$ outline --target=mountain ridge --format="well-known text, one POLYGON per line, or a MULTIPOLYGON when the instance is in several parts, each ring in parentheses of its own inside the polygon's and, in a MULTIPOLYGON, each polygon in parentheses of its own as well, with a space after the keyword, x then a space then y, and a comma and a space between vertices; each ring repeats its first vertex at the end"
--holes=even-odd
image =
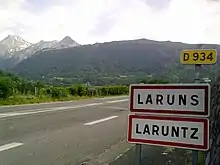
POLYGON ((60 41, 56 40, 52 41, 46 41, 42 40, 36 43, 30 43, 25 40, 19 36, 15 35, 9 35, 0 41, 0 68, 4 68, 8 69, 12 68, 20 62, 25 59, 30 57, 36 53, 37 52, 42 50, 47 51, 51 49, 59 49, 77 46, 81 45, 68 36, 66 36, 60 41))
POLYGON ((9 55, 19 51, 28 47, 32 44, 31 43, 16 35, 8 35, 8 36, 4 38, 4 39, 0 41, 0 45, 1 51, 0 49, 1 54, 0 55, 5 57, 6 59, 8 54, 9 55))
MULTIPOLYGON (((128 77, 132 79, 139 77, 146 77, 146 75, 163 75, 167 72, 176 72, 171 76, 176 79, 179 76, 191 77, 187 75, 187 72, 183 71, 180 62, 180 53, 182 49, 194 49, 198 47, 198 44, 186 44, 177 42, 161 41, 156 41, 144 39, 138 40, 112 41, 111 42, 99 43, 64 49, 39 52, 28 59, 24 60, 12 69, 15 72, 34 79, 38 79, 43 76, 50 81, 56 77, 61 77, 70 81, 92 82, 98 85, 105 80, 112 83, 117 81, 123 77, 128 77), (108 80, 111 76, 112 80, 108 80)), ((220 45, 209 44, 205 44, 203 49, 216 49, 220 51, 220 45)), ((192 68, 187 66, 183 68, 192 68)), ((194 70, 190 69, 190 73, 194 70)))
MULTIPOLYGON (((129 79, 128 83, 136 82, 135 79, 137 78, 155 75, 156 76, 167 74, 176 80, 181 77, 185 77, 189 82, 193 79, 188 75, 193 75, 194 69, 190 66, 181 66, 179 57, 182 49, 197 49, 199 44, 188 44, 179 42, 163 41, 157 41, 146 39, 115 41, 85 45, 79 45, 74 43, 76 42, 67 36, 58 42, 57 40, 51 41, 43 41, 43 40, 17 52, 7 59, 0 60, 0 66, 22 75, 26 76, 30 78, 39 80, 43 76, 45 80, 58 82, 57 77, 69 82, 69 83, 78 82, 90 82, 97 85, 100 85, 104 83, 124 83, 124 79, 129 79), (68 44, 64 46, 60 43, 68 44)), ((212 44, 204 44, 204 49, 215 49, 220 52, 220 45, 212 44)), ((0 52, 1 50, 1 44, 0 46, 0 52)), ((204 68, 208 68, 205 65, 204 68)))

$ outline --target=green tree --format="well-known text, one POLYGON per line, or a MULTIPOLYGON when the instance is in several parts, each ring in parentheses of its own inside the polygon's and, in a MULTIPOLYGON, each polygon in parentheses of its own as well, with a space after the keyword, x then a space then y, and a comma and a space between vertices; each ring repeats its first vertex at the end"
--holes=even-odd
POLYGON ((142 83, 146 84, 147 82, 147 80, 142 80, 138 83, 142 83))
POLYGON ((35 85, 37 88, 44 88, 45 86, 44 82, 40 81, 37 81, 35 85))
POLYGON ((162 79, 152 79, 148 81, 148 84, 167 84, 170 82, 168 80, 162 79))
POLYGON ((0 78, 0 98, 4 99, 7 98, 13 94, 12 87, 12 80, 10 78, 4 77, 2 78, 0 78))
POLYGON ((159 78, 150 78, 152 79, 143 80, 139 81, 139 83, 150 84, 165 84, 169 83, 169 81, 165 79, 159 78))

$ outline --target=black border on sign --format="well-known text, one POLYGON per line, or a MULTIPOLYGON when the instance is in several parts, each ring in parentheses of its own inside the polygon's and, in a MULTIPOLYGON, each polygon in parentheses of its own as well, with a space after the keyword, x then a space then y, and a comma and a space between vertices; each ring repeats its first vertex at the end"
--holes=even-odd
POLYGON ((141 112, 145 114, 167 114, 172 115, 170 114, 177 115, 190 115, 208 117, 210 114, 209 108, 210 104, 210 85, 208 84, 166 84, 133 84, 135 85, 130 85, 130 91, 129 96, 130 102, 130 106, 129 108, 131 112, 141 112), (133 105, 134 90, 136 89, 144 89, 142 90, 151 89, 156 89, 154 90, 161 89, 192 89, 190 90, 198 89, 202 89, 206 92, 204 92, 205 96, 204 101, 204 110, 199 112, 197 111, 188 109, 184 110, 168 110, 146 109, 137 109, 133 108, 134 103, 133 105))
POLYGON ((181 148, 206 151, 209 149, 209 120, 205 118, 192 118, 174 117, 158 116, 154 116, 148 115, 150 116, 136 115, 129 115, 128 120, 128 125, 127 140, 129 143, 142 144, 146 144, 160 146, 170 147, 181 148), (138 139, 132 138, 132 119, 142 119, 161 120, 180 121, 197 122, 202 122, 204 125, 204 130, 203 134, 204 138, 203 141, 203 145, 188 144, 175 142, 171 142, 154 140, 150 140, 138 139))

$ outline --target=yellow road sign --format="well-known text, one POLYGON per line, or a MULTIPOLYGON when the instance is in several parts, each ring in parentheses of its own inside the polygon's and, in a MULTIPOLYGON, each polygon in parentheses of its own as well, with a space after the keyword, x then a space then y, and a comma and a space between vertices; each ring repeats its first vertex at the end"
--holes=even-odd
POLYGON ((212 64, 216 63, 217 59, 217 51, 213 49, 190 49, 192 50, 188 49, 190 50, 183 50, 181 51, 180 62, 183 64, 212 64))

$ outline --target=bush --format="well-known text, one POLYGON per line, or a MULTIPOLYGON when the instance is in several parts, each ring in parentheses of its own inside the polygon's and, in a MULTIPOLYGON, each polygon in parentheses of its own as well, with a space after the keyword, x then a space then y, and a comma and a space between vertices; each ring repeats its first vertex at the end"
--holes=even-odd
POLYGON ((99 93, 103 96, 105 96, 109 95, 109 88, 107 87, 102 87, 98 89, 99 93))
POLYGON ((55 98, 67 97, 69 94, 67 89, 63 87, 50 87, 46 89, 41 89, 40 93, 43 93, 50 97, 55 98))
POLYGON ((68 90, 70 94, 70 95, 77 96, 85 96, 87 92, 87 90, 86 86, 79 84, 77 84, 69 88, 68 89, 68 90))
POLYGON ((77 85, 78 89, 78 96, 85 96, 87 92, 87 88, 83 85, 78 85, 80 84, 77 85))
POLYGON ((150 84, 168 84, 170 82, 168 80, 158 79, 153 79, 147 82, 150 84))
POLYGON ((100 92, 102 96, 115 95, 117 95, 128 94, 129 90, 129 87, 125 85, 124 86, 120 85, 118 86, 108 86, 100 87, 99 90, 99 94, 100 92))
POLYGON ((137 83, 151 84, 168 84, 169 82, 170 81, 158 78, 152 78, 148 80, 142 80, 137 83))
POLYGON ((75 96, 73 95, 77 95, 78 91, 78 89, 77 89, 73 86, 68 88, 67 88, 70 94, 70 95, 75 96))
POLYGON ((0 98, 5 99, 12 95, 13 93, 12 82, 10 78, 1 78, 0 81, 0 98))

